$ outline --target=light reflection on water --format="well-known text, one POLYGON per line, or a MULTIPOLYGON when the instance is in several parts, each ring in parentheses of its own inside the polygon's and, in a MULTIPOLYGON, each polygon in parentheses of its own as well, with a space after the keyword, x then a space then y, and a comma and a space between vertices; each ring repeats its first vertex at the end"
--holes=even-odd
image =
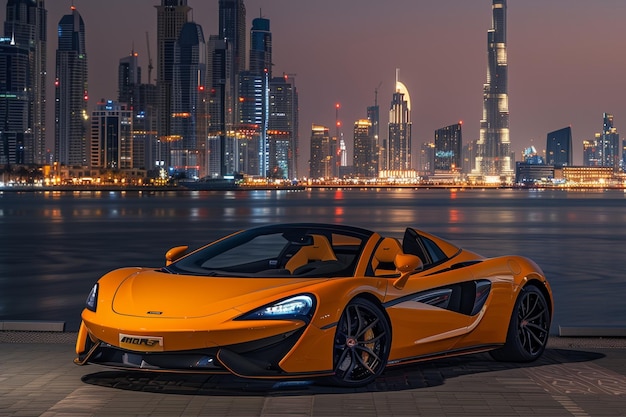
POLYGON ((586 193, 555 191, 484 190, 408 190, 380 188, 366 190, 334 189, 291 191, 174 192, 160 193, 137 192, 5 193, 0 195, 0 227, 4 241, 0 249, 0 319, 45 319, 66 321, 69 327, 76 326, 86 294, 99 276, 119 266, 137 265, 160 266, 163 262, 163 255, 170 247, 186 244, 193 248, 242 228, 277 222, 324 222, 349 224, 375 230, 384 234, 401 236, 406 226, 413 226, 447 238, 460 245, 485 255, 518 254, 534 259, 551 278, 556 300, 555 324, 626 324, 626 306, 621 299, 624 283, 622 261, 626 252, 623 243, 626 239, 626 195, 621 192, 600 192, 586 193))

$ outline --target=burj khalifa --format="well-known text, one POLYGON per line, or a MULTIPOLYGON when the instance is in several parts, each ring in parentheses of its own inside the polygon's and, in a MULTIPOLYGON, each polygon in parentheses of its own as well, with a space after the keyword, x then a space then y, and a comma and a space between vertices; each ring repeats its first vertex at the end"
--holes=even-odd
POLYGON ((499 181, 505 178, 510 179, 513 175, 512 160, 510 148, 508 99, 508 72, 506 34, 506 0, 493 0, 492 7, 493 16, 492 21, 492 27, 488 32, 488 58, 487 81, 484 85, 483 92, 483 115, 480 125, 480 136, 477 144, 478 150, 476 159, 475 172, 487 180, 493 179, 499 181))

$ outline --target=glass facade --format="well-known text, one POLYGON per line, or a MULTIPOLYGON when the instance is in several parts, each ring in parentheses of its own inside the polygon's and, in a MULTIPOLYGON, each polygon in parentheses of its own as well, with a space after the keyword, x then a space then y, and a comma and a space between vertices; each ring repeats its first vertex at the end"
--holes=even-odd
POLYGON ((460 172, 462 165, 462 123, 457 123, 437 130, 435 131, 434 146, 435 144, 434 163, 435 172, 444 173, 460 172))
POLYGON ((571 127, 566 127, 547 134, 546 155, 546 163, 549 165, 553 165, 557 167, 571 166, 573 162, 572 151, 573 153, 572 144, 572 132, 571 127))
POLYGON ((72 13, 62 17, 58 26, 58 47, 56 55, 55 104, 55 162, 69 166, 88 166, 87 132, 88 114, 88 68, 85 35, 85 23, 76 8, 72 6, 72 13))

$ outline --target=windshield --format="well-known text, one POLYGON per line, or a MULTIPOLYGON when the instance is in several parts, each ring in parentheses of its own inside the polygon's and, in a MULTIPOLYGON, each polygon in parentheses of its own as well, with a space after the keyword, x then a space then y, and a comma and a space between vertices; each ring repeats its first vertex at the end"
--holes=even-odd
POLYGON ((204 247, 167 267, 167 271, 174 273, 214 276, 268 277, 295 276, 327 277, 352 276, 363 248, 371 233, 360 229, 344 227, 279 226, 275 227, 263 227, 244 231, 204 247))

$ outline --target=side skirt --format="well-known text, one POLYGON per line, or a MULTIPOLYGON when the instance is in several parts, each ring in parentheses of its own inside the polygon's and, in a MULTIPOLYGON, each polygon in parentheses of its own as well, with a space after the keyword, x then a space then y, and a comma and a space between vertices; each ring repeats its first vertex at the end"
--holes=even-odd
POLYGON ((472 347, 454 350, 439 352, 420 356, 410 357, 393 360, 388 361, 387 367, 427 361, 458 356, 476 353, 481 353, 497 349, 503 346, 503 344, 490 344, 488 345, 472 346, 472 347))

